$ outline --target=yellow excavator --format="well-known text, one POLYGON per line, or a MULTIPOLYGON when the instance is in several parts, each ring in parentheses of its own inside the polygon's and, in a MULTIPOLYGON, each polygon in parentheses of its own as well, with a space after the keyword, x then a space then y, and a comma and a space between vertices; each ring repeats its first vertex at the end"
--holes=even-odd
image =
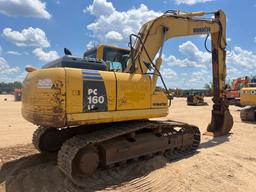
POLYGON ((252 82, 248 83, 249 87, 242 88, 242 89, 240 92, 240 104, 245 107, 241 109, 240 113, 240 117, 242 121, 250 121, 255 122, 256 120, 256 77, 255 77, 250 81, 252 82))
MULTIPOLYGON (((167 117, 171 98, 167 90, 160 72, 164 42, 175 37, 194 35, 210 34, 212 46, 213 86, 214 90, 213 100, 212 119, 207 128, 207 135, 218 136, 228 134, 233 125, 233 119, 230 113, 224 94, 226 71, 225 61, 226 57, 226 17, 222 10, 210 12, 195 12, 167 11, 162 15, 144 24, 138 34, 131 34, 129 55, 123 53, 109 61, 115 70, 111 70, 104 59, 91 58, 87 55, 81 59, 71 55, 70 51, 66 50, 67 54, 63 57, 47 64, 41 69, 27 68, 28 74, 24 81, 22 104, 22 114, 25 119, 39 127, 33 134, 33 144, 40 152, 58 152, 57 167, 75 183, 79 183, 82 175, 90 175, 99 168, 112 166, 148 155, 157 154, 181 155, 193 152, 197 149, 200 143, 200 132, 198 127, 185 123, 160 120, 149 120, 150 118, 167 117), (162 81, 166 91, 156 91, 156 85, 158 76, 162 81), (203 18, 207 14, 212 14, 212 18, 203 18), (121 63, 126 59, 127 63, 121 63)), ((117 52, 121 50, 117 48, 117 52)))
POLYGON ((204 101, 204 93, 200 92, 192 91, 188 93, 187 98, 187 105, 197 106, 206 105, 208 104, 204 101))

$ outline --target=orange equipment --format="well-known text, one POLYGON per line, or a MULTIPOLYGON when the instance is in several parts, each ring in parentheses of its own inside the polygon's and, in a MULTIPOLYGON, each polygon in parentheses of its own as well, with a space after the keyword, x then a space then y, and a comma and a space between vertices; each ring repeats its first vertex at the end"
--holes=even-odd
POLYGON ((244 87, 248 87, 248 82, 249 84, 250 78, 247 76, 243 77, 241 77, 233 80, 231 86, 232 87, 228 87, 225 92, 226 97, 229 102, 230 105, 240 105, 240 90, 244 87))

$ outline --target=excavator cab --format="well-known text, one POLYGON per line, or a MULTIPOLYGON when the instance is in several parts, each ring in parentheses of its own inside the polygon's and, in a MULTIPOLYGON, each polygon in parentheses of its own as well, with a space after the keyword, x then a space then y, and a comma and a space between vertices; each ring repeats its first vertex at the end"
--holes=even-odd
POLYGON ((107 65, 108 69, 108 71, 112 71, 123 72, 127 66, 127 62, 129 58, 130 49, 125 49, 109 45, 99 44, 101 45, 95 46, 95 47, 88 50, 84 53, 84 58, 94 58, 96 59, 105 61, 107 65))

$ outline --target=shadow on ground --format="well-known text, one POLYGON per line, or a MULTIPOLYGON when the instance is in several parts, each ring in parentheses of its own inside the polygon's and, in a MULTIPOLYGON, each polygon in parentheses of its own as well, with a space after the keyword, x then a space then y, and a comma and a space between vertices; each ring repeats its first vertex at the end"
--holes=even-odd
POLYGON ((161 155, 156 156, 152 158, 144 159, 115 167, 110 169, 100 170, 89 177, 82 179, 82 188, 75 185, 66 177, 62 173, 56 166, 56 154, 48 155, 36 154, 21 158, 17 160, 10 161, 2 165, 0 172, 0 183, 4 183, 5 192, 13 192, 17 191, 21 192, 48 191, 54 192, 55 191, 75 191, 79 192, 82 191, 94 191, 106 189, 115 189, 120 187, 126 183, 137 178, 144 177, 153 171, 163 167, 168 163, 181 160, 187 158, 199 152, 196 153, 188 155, 180 159, 170 159, 161 155))
POLYGON ((233 134, 231 133, 228 134, 223 136, 216 137, 212 137, 212 139, 206 142, 200 144, 199 149, 206 148, 214 147, 230 140, 229 137, 233 134))

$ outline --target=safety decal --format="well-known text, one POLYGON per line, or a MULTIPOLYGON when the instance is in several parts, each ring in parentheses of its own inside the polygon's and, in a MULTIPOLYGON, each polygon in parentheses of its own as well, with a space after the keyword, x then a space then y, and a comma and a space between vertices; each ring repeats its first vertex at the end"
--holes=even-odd
POLYGON ((107 96, 103 78, 101 76, 99 72, 100 71, 84 69, 86 70, 82 70, 83 82, 83 112, 100 112, 107 111, 108 109, 107 96))

